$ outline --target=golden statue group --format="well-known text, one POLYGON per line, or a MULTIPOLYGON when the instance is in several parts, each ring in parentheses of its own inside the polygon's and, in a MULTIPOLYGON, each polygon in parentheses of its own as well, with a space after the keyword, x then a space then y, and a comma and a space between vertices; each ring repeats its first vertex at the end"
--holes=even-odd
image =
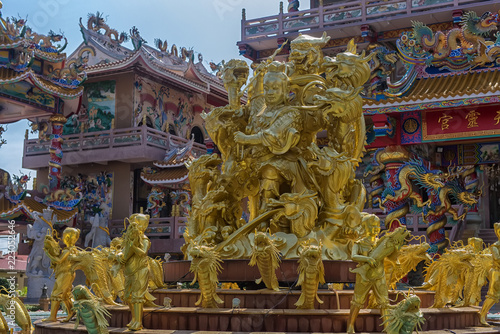
POLYGON ((57 313, 62 302, 68 316, 62 321, 67 322, 76 315, 77 319, 81 319, 88 328, 94 328, 93 333, 98 333, 107 328, 108 324, 105 316, 109 315, 108 311, 102 306, 101 302, 107 305, 121 305, 115 302, 118 296, 130 309, 132 315, 131 320, 127 327, 131 330, 138 330, 142 329, 143 306, 158 307, 154 302, 155 298, 149 293, 148 288, 154 289, 166 287, 163 281, 163 271, 161 261, 147 257, 151 241, 143 234, 149 224, 149 216, 142 214, 134 214, 127 219, 129 223, 122 237, 113 239, 109 248, 96 248, 89 250, 84 250, 75 246, 80 234, 80 230, 73 228, 66 228, 63 233, 62 239, 66 247, 62 249, 53 235, 49 234, 45 237, 44 248, 50 258, 56 281, 50 297, 51 303, 51 315, 43 321, 57 321, 57 313), (73 287, 76 269, 81 269, 86 277, 86 284, 92 289, 93 293, 86 287, 82 286, 73 287))
MULTIPOLYGON (((365 128, 360 91, 370 76, 369 57, 358 53, 352 40, 346 51, 333 57, 323 56, 321 50, 330 39, 325 34, 320 38, 301 35, 291 42, 288 62, 275 61, 280 48, 266 61, 255 66, 253 76, 249 81, 249 68, 245 61, 231 60, 224 66, 222 79, 228 92, 229 104, 204 115, 207 131, 221 152, 221 157, 214 154, 201 156, 189 164, 189 180, 192 193, 192 206, 182 250, 201 292, 197 305, 206 308, 214 308, 223 301, 217 295, 218 274, 225 259, 248 259, 251 266, 256 266, 267 289, 279 291, 276 272, 282 260, 297 259, 299 275, 297 285, 303 289, 296 308, 313 309, 316 302, 323 303, 317 293, 318 285, 325 284, 324 260, 352 260, 357 262, 356 280, 347 331, 354 334, 357 315, 366 303, 381 310, 387 333, 411 333, 423 320, 418 296, 411 295, 395 307, 389 305, 388 290, 423 260, 428 261, 428 244, 404 245, 412 237, 404 226, 380 236, 380 219, 375 215, 363 213, 366 191, 361 181, 355 178, 355 170, 364 152, 365 128), (320 148, 315 139, 320 131, 327 133, 328 145, 320 148), (243 219, 243 210, 249 213, 248 221, 243 219)), ((128 328, 132 330, 142 329, 143 306, 156 306, 148 289, 164 288, 162 264, 148 257, 150 242, 144 233, 149 223, 149 215, 132 214, 122 237, 113 239, 109 248, 83 250, 75 246, 80 230, 67 227, 61 238, 66 246, 63 250, 51 234, 45 237, 45 250, 52 262, 56 280, 51 297, 51 314, 47 321, 55 321, 61 302, 67 311, 66 322, 75 315, 84 322, 91 333, 105 333, 109 312, 100 304, 116 305, 117 296, 129 307, 132 315, 128 328), (72 287, 76 269, 84 270, 88 287, 72 287)), ((500 254, 498 241, 487 253, 473 244, 450 250, 428 268, 426 286, 436 290, 436 308, 461 300, 466 306, 479 302, 476 278, 485 276, 493 263, 489 278, 492 283, 480 317, 483 324, 489 308, 500 299, 500 254), (465 288, 447 288, 452 277, 465 288), (473 256, 476 262, 465 264, 473 256)), ((494 228, 500 237, 500 224, 494 228)))

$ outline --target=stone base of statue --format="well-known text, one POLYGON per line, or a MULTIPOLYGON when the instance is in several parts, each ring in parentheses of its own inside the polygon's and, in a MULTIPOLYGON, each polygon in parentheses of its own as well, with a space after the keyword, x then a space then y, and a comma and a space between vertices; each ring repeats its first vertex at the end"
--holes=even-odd
MULTIPOLYGON (((156 302, 161 305, 166 297, 171 299, 172 308, 144 308, 143 324, 147 330, 157 333, 169 333, 173 330, 184 331, 243 332, 298 332, 345 333, 351 299, 353 294, 352 290, 337 291, 319 290, 318 294, 324 303, 320 305, 316 303, 316 310, 298 309, 294 306, 300 295, 300 290, 290 290, 286 288, 280 291, 260 290, 218 290, 217 293, 224 303, 218 308, 202 308, 194 306, 201 292, 196 289, 179 290, 175 289, 159 289, 152 294, 157 298, 156 302), (233 308, 235 298, 239 298, 239 307, 233 308)), ((479 308, 475 307, 434 309, 430 307, 433 302, 433 291, 416 292, 422 300, 421 309, 426 320, 420 333, 449 333, 449 329, 461 334, 470 333, 500 333, 500 328, 479 328, 478 314, 479 308)), ((379 309, 363 309, 356 320, 357 332, 382 332, 381 322, 379 309)), ((122 331, 130 320, 130 312, 128 307, 106 307, 112 315, 109 324, 110 333, 122 331)), ((73 328, 73 321, 69 324, 47 324, 39 322, 35 324, 37 333, 46 334, 68 333, 68 330, 73 328)), ((404 297, 392 291, 389 298, 400 301, 404 297)))
POLYGON ((38 304, 40 298, 42 294, 42 289, 45 285, 47 288, 46 294, 50 297, 51 292, 53 288, 55 282, 54 277, 30 275, 27 281, 27 295, 24 301, 27 304, 38 304))

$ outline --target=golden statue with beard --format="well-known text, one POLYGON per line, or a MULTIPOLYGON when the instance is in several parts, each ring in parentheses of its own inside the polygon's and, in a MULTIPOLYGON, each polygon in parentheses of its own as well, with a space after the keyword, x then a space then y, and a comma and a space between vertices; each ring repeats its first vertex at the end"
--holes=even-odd
POLYGON ((350 258, 352 243, 360 236, 361 212, 364 205, 366 192, 361 182, 355 179, 354 171, 364 151, 365 127, 362 110, 362 100, 359 94, 370 75, 369 58, 357 53, 354 42, 349 43, 348 50, 334 57, 324 57, 322 51, 330 38, 325 34, 319 38, 301 35, 291 42, 289 62, 281 62, 276 60, 284 45, 266 60, 254 66, 253 76, 248 81, 249 69, 244 61, 232 60, 224 64, 222 80, 228 93, 229 104, 203 115, 208 133, 221 150, 222 168, 216 168, 217 158, 201 157, 191 165, 189 178, 197 181, 192 193, 196 203, 189 219, 189 227, 185 235, 186 244, 182 251, 189 260, 191 245, 205 243, 214 247, 222 259, 250 258, 252 254, 251 234, 256 230, 264 233, 267 229, 275 235, 276 247, 285 259, 299 257, 301 243, 311 239, 323 244, 322 259, 338 260, 350 258), (321 148, 316 141, 318 133, 325 130, 329 141, 327 146, 321 148), (248 221, 241 219, 242 211, 247 209, 248 221))

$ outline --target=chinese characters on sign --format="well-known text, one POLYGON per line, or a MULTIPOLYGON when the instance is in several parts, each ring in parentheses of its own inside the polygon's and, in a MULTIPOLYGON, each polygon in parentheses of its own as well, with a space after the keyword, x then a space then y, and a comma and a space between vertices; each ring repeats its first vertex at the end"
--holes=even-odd
POLYGON ((500 111, 498 106, 478 106, 474 109, 462 108, 451 109, 444 111, 437 111, 429 110, 421 112, 422 118, 422 141, 449 140, 458 139, 483 138, 500 135, 500 111))
POLYGON ((480 115, 480 113, 474 110, 470 110, 472 111, 469 111, 465 118, 467 119, 468 123, 467 128, 479 127, 478 123, 477 122, 478 118, 480 115))
POLYGON ((453 119, 453 117, 444 113, 443 114, 438 120, 438 124, 439 122, 441 126, 441 130, 445 130, 449 128, 449 121, 453 119))
POLYGON ((494 118, 495 122, 496 121, 495 125, 498 125, 500 121, 500 110, 496 112, 496 116, 494 118))

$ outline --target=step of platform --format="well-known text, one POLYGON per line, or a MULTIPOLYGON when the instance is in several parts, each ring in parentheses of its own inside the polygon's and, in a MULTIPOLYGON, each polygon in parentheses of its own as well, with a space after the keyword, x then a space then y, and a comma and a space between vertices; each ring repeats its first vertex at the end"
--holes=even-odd
MULTIPOLYGON (((284 289, 280 291, 272 291, 267 289, 255 290, 222 290, 217 290, 217 295, 225 302, 218 307, 225 308, 233 308, 233 298, 240 298, 240 308, 261 309, 273 308, 274 309, 296 309, 295 304, 300 297, 301 291, 284 289)), ((164 299, 167 297, 171 299, 171 304, 176 307, 196 307, 195 303, 198 299, 200 295, 200 290, 196 289, 158 289, 152 292, 153 296, 157 298, 156 304, 163 305, 164 299)), ((316 303, 317 309, 349 309, 351 300, 353 295, 353 290, 342 290, 335 292, 327 290, 318 290, 318 294, 323 304, 316 303)), ((432 306, 435 292, 431 291, 416 291, 415 293, 421 298, 421 308, 427 308, 432 306)), ((394 304, 404 299, 403 291, 390 291, 389 298, 394 301, 394 304)))
MULTIPOLYGON (((88 334, 84 326, 80 324, 75 330, 74 327, 74 322, 66 323, 44 323, 40 321, 35 322, 36 334, 88 334)), ((457 329, 453 330, 453 333, 458 334, 487 334, 500 333, 500 326, 493 327, 473 327, 462 329, 457 329)), ((184 330, 172 330, 164 329, 160 330, 156 329, 144 329, 133 333, 138 334, 200 334, 200 331, 184 330)), ((218 331, 204 331, 203 334, 262 334, 262 332, 250 332, 218 331)), ((431 331, 419 331, 418 334, 450 334, 450 330, 433 330, 431 331)), ((109 327, 109 334, 122 334, 125 332, 132 333, 126 329, 109 327)), ((374 334, 378 332, 355 332, 358 334, 374 334)), ((285 334, 285 332, 265 332, 271 334, 285 334)), ((286 332, 286 334, 297 334, 300 332, 286 332)), ((331 333, 332 334, 345 334, 345 332, 331 333)))
MULTIPOLYGON (((250 260, 224 260, 222 264, 222 270, 217 277, 220 282, 252 282, 261 277, 257 266, 252 267, 248 264, 250 260)), ((344 283, 355 282, 355 274, 349 271, 357 266, 356 262, 350 261, 343 261, 323 260, 326 282, 337 283, 344 283)), ((189 270, 191 263, 190 261, 172 261, 163 264, 165 282, 191 282, 195 276, 189 270)), ((290 284, 297 281, 298 275, 298 260, 285 259, 281 263, 279 269, 275 270, 279 282, 288 283, 290 284)))
MULTIPOLYGON (((346 331, 346 325, 349 315, 349 310, 323 310, 251 309, 210 309, 182 307, 175 307, 170 309, 160 308, 144 308, 143 324, 145 328, 157 330, 161 329, 201 331, 266 332, 321 332, 326 333, 346 331)), ((466 308, 421 309, 427 322, 421 328, 425 331, 430 331, 446 329, 460 329, 477 326, 479 308, 466 307, 466 308)), ((382 330, 379 310, 361 310, 356 323, 357 332, 381 332, 382 330)), ((130 310, 126 307, 106 307, 112 315, 110 322, 110 327, 124 328, 130 320, 130 310)))

